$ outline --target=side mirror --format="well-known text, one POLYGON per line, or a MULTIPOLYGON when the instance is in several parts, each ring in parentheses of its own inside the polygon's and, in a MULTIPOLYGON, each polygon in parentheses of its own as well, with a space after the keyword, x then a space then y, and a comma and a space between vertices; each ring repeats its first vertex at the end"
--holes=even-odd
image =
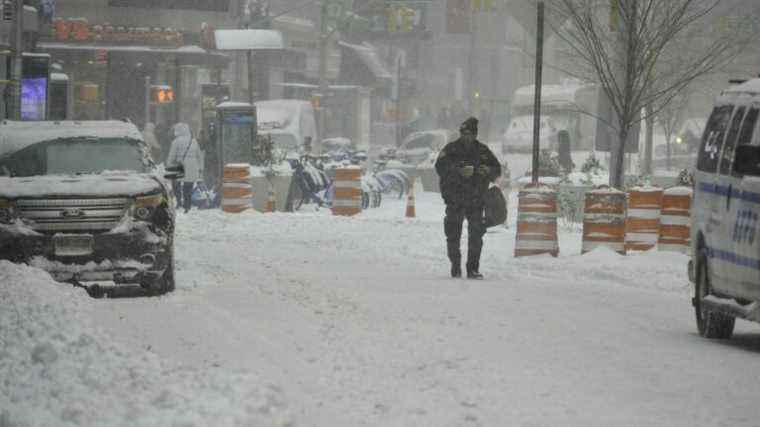
POLYGON ((734 163, 734 174, 742 175, 760 176, 760 146, 745 145, 741 145, 736 148, 734 163))
POLYGON ((165 170, 164 178, 168 180, 177 180, 183 178, 185 175, 185 171, 183 165, 177 165, 173 166, 168 166, 165 170))

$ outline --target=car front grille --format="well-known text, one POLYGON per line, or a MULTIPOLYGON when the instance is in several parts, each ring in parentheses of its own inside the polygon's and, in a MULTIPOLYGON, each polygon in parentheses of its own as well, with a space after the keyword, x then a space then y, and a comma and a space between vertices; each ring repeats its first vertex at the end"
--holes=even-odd
POLYGON ((107 231, 113 229, 121 220, 129 204, 129 198, 109 198, 105 199, 22 199, 15 203, 21 217, 29 222, 33 229, 40 232, 88 232, 107 231))

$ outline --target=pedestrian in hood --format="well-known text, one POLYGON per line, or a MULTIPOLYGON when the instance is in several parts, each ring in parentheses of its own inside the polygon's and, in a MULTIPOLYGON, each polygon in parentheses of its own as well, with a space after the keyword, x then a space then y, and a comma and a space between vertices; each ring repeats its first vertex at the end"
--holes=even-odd
POLYGON ((171 166, 182 165, 184 168, 184 177, 174 184, 174 192, 177 198, 177 207, 182 206, 186 213, 191 209, 192 195, 195 184, 203 179, 203 154, 198 143, 193 137, 189 126, 185 123, 177 123, 173 129, 174 135, 169 154, 167 158, 167 164, 171 166))
POLYGON ((490 183, 495 181, 501 174, 501 165, 488 147, 477 140, 478 128, 478 120, 471 116, 460 125, 460 138, 446 145, 439 154, 435 166, 440 179, 441 194, 446 205, 444 224, 444 231, 446 236, 448 256, 451 262, 451 277, 462 277, 460 243, 464 218, 468 223, 468 253, 466 266, 468 279, 482 279, 483 275, 479 271, 480 257, 483 243, 482 239, 486 229, 484 221, 484 196, 488 189, 490 183))

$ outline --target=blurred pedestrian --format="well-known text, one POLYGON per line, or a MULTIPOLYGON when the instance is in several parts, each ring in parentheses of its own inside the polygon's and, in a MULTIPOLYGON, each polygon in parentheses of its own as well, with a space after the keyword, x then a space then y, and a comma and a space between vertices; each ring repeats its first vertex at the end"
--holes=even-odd
POLYGON ((174 127, 174 137, 166 163, 170 166, 182 165, 184 169, 184 177, 174 183, 174 192, 177 199, 177 208, 182 207, 185 213, 189 211, 192 205, 192 195, 195 184, 203 180, 203 155, 197 140, 193 137, 189 126, 185 123, 177 123, 174 127))
POLYGON ((157 163, 161 161, 161 146, 156 136, 155 131, 155 124, 149 121, 145 126, 143 133, 143 138, 150 150, 151 158, 157 163))
POLYGON ((571 156, 571 146, 570 135, 567 130, 564 129, 559 131, 557 135, 558 149, 558 161, 565 174, 568 174, 572 172, 575 166, 571 156))
POLYGON ((490 183, 495 181, 501 174, 500 163, 488 147, 477 140, 478 130, 478 120, 470 116, 460 127, 460 138, 444 147, 439 154, 435 167, 440 179, 441 194, 446 205, 444 227, 447 243, 447 251, 451 264, 451 277, 462 277, 460 243, 464 218, 468 223, 468 250, 466 268, 468 279, 484 279, 479 270, 480 258, 483 242, 482 238, 486 229, 484 221, 484 196, 488 189, 490 183))

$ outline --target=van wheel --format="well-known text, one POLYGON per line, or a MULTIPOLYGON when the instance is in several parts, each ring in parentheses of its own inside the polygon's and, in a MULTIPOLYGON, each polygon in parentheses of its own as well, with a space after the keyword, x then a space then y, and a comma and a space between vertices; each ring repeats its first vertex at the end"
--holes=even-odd
POLYGON ((727 339, 732 336, 735 324, 735 318, 721 313, 709 311, 704 308, 701 301, 710 294, 709 277, 707 267, 706 257, 701 256, 698 268, 695 289, 695 294, 694 303, 697 325, 700 336, 712 339, 727 339))

